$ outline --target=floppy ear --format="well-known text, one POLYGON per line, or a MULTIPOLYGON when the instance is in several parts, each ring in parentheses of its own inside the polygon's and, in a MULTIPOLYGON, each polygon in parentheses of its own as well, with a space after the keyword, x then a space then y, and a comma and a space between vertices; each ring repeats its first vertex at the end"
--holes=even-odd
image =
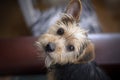
POLYGON ((93 60, 94 60, 95 57, 94 46, 92 43, 89 43, 84 50, 83 53, 80 54, 82 55, 79 59, 80 64, 82 61, 84 63, 89 62, 93 60))
POLYGON ((73 18, 77 21, 79 21, 81 10, 81 1, 79 0, 71 0, 68 5, 65 11, 65 13, 66 13, 73 16, 73 18))

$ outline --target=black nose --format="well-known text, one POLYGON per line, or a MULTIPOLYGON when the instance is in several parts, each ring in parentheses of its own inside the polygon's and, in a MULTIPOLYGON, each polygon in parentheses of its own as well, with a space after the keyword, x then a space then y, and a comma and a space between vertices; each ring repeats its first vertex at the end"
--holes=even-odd
POLYGON ((45 47, 45 51, 47 52, 51 52, 55 51, 55 44, 53 43, 48 43, 45 47))

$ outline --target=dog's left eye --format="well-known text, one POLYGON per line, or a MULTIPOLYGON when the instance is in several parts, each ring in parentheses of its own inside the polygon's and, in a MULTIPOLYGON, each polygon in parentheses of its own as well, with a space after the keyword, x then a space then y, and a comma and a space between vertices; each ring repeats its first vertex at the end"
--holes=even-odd
POLYGON ((63 28, 59 28, 57 32, 58 35, 63 35, 64 33, 64 29, 63 28))
POLYGON ((68 51, 74 51, 75 49, 76 48, 72 45, 68 45, 67 48, 68 51))

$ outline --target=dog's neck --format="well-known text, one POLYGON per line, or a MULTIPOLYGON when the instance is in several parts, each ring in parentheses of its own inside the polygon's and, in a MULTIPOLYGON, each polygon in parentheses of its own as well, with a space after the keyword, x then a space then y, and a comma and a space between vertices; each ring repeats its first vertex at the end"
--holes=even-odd
POLYGON ((105 74, 99 69, 95 62, 87 62, 89 63, 74 64, 66 64, 64 65, 56 64, 52 67, 52 71, 53 71, 55 76, 57 80, 108 80, 110 79, 104 78, 105 74))
POLYGON ((74 63, 76 64, 72 63, 62 64, 58 64, 58 63, 50 66, 49 68, 48 66, 48 69, 52 69, 50 70, 57 69, 62 69, 68 67, 66 68, 73 66, 78 66, 88 64, 92 63, 91 62, 88 62, 84 63, 76 63, 78 64, 74 63))
MULTIPOLYGON (((50 70, 55 72, 54 73, 54 74, 57 79, 58 80, 80 80, 80 79, 80 75, 83 75, 83 77, 81 77, 82 78, 84 78, 90 75, 87 74, 91 74, 91 70, 93 70, 91 64, 91 62, 87 62, 89 63, 74 64, 73 63, 63 64, 65 65, 56 64, 52 66, 51 66, 50 70)), ((87 78, 86 80, 88 80, 87 78)))

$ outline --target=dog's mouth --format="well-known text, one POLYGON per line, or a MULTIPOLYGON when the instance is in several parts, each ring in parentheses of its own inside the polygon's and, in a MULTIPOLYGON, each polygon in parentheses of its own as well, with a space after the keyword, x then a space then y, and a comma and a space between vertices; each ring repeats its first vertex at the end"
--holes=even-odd
POLYGON ((50 55, 46 53, 46 55, 45 64, 47 68, 51 66, 53 63, 53 59, 50 55))
POLYGON ((49 52, 45 52, 46 57, 48 57, 52 59, 52 58, 49 52))

